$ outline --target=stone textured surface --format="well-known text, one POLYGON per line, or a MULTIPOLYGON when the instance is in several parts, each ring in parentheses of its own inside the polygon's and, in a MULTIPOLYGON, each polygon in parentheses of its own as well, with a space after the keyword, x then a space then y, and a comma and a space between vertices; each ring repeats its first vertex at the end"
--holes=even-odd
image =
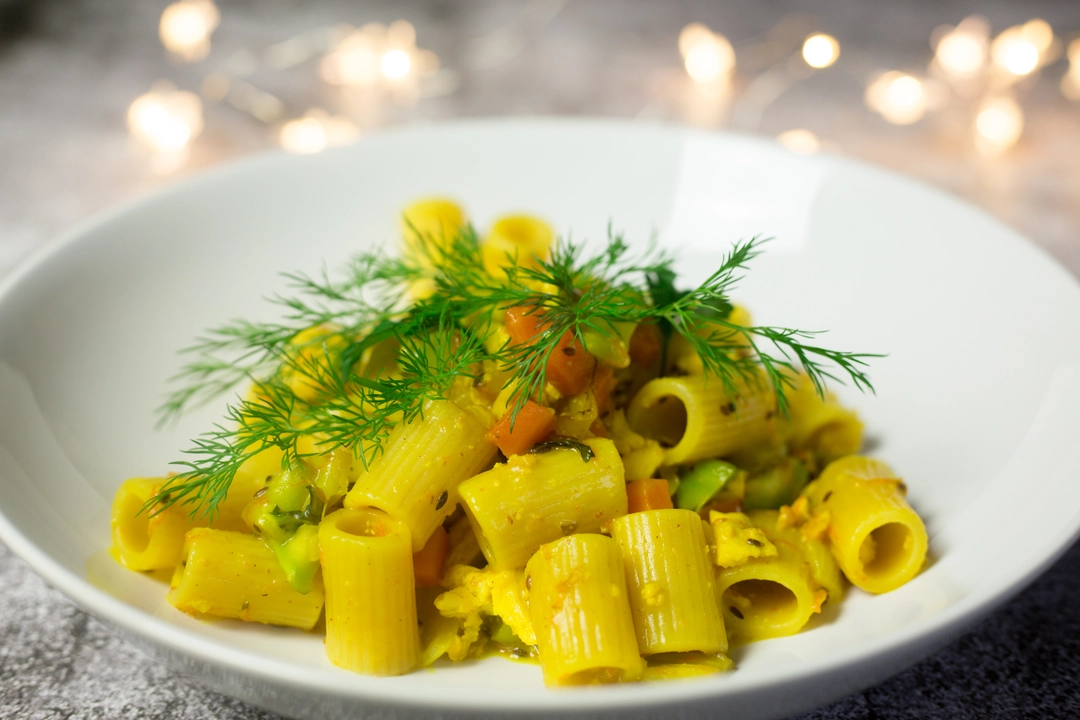
MULTIPOLYGON (((206 130, 193 146, 188 163, 171 176, 157 175, 128 141, 123 119, 128 103, 161 77, 196 91, 203 76, 297 33, 333 24, 410 19, 418 28, 420 46, 434 50, 458 81, 454 91, 411 107, 371 106, 354 115, 364 128, 465 116, 519 114, 590 114, 694 123, 773 135, 796 126, 812 129, 830 149, 889 166, 968 198, 1027 234, 1073 271, 1080 274, 1080 104, 1066 102, 1056 88, 1065 64, 1059 62, 1021 90, 1028 124, 1021 144, 1002 159, 983 160, 971 148, 968 110, 959 102, 911 127, 891 127, 861 105, 862 88, 873 71, 889 68, 924 69, 930 53, 928 39, 934 27, 982 11, 997 29, 1041 15, 1067 36, 1080 33, 1080 2, 955 0, 889 4, 858 0, 689 2, 559 0, 353 3, 341 0, 294 3, 277 0, 221 2, 224 16, 208 60, 182 67, 165 59, 155 33, 163 3, 110 0, 0 0, 0 276, 75 222, 181 175, 275 144, 275 130, 223 104, 206 107, 206 130), (700 19, 731 38, 739 55, 741 81, 767 68, 762 41, 776 26, 830 31, 844 44, 840 65, 797 84, 765 108, 737 102, 730 113, 703 116, 679 62, 675 39, 684 23, 700 19)), ((893 718, 1080 718, 1080 546, 1074 546, 1050 571, 970 633, 933 656, 883 684, 806 715, 806 719, 893 718)), ((75 608, 0 544, 0 718, 272 718, 270 714, 200 688, 144 656, 75 608)), ((284 99, 289 117, 317 104, 338 113, 349 111, 348 99, 318 83, 310 63, 280 73, 257 69, 248 79, 284 99)))

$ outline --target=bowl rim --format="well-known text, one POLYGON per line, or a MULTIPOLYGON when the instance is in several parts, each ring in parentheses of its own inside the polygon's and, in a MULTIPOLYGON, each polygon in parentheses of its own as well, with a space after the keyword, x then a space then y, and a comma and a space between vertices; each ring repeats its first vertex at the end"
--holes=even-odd
MULTIPOLYGON (((92 584, 85 576, 69 570, 19 532, 0 507, 0 539, 38 574, 89 613, 131 634, 207 664, 262 681, 327 694, 344 700, 434 711, 592 711, 650 707, 673 702, 687 702, 755 691, 826 676, 910 647, 933 648, 955 637, 1028 586, 1066 552, 1080 535, 1080 510, 1061 527, 1054 547, 1045 546, 1038 561, 1025 571, 989 588, 982 584, 944 610, 911 623, 903 632, 894 632, 812 663, 788 665, 765 677, 741 679, 737 673, 690 682, 636 684, 590 688, 589 692, 543 691, 502 688, 479 697, 474 690, 442 685, 419 694, 407 683, 386 682, 383 678, 352 676, 353 682, 341 682, 341 674, 318 668, 299 666, 236 648, 226 642, 189 633, 185 628, 129 605, 92 584)), ((0 314, 10 295, 44 266, 87 237, 128 214, 185 193, 199 185, 249 173, 260 166, 270 167, 299 162, 328 153, 347 152, 353 147, 414 134, 482 130, 578 133, 602 130, 710 140, 724 137, 775 150, 780 146, 767 138, 750 134, 692 128, 669 123, 596 117, 539 117, 510 119, 494 117, 465 119, 382 129, 363 136, 355 145, 331 149, 312 156, 296 156, 277 149, 231 159, 155 188, 81 221, 22 260, 0 283, 0 314)), ((1008 231, 1009 239, 1080 290, 1080 281, 1043 249, 982 209, 936 187, 861 160, 824 153, 813 159, 820 162, 838 162, 902 181, 977 214, 1008 231)))

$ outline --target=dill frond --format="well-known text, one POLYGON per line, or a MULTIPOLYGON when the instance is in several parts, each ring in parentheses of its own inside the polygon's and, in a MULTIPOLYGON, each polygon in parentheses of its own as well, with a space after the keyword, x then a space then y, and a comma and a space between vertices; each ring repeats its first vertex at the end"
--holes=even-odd
POLYGON ((549 258, 528 266, 510 262, 504 278, 494 278, 485 268, 476 232, 469 226, 451 238, 414 237, 414 257, 392 258, 380 251, 358 255, 336 281, 325 270, 317 276, 286 275, 291 293, 269 299, 282 310, 282 320, 270 324, 235 320, 200 337, 184 353, 191 358, 173 381, 179 385, 158 410, 162 424, 249 381, 256 391, 228 409, 225 423, 198 437, 177 464, 182 469, 145 508, 179 503, 211 517, 243 463, 269 446, 282 449, 285 463, 301 462, 300 437, 315 435, 322 453, 344 446, 367 465, 377 456, 390 429, 421 415, 425 401, 446 397, 456 377, 475 377, 483 361, 498 362, 515 391, 514 414, 546 388, 546 363, 568 332, 587 348, 586 330, 612 339, 617 324, 656 322, 665 338, 680 333, 700 356, 706 373, 734 389, 739 381, 765 379, 774 389, 782 412, 786 409, 785 394, 798 370, 805 373, 820 394, 828 381, 850 381, 862 391, 874 391, 865 370, 872 354, 833 351, 811 343, 819 333, 769 326, 744 327, 730 321, 732 291, 765 241, 757 238, 735 244, 717 269, 695 289, 677 290, 672 258, 653 241, 638 254, 610 226, 606 245, 589 254, 584 246, 569 240, 557 242, 549 258), (539 317, 538 335, 529 343, 485 350, 484 337, 510 306, 520 306, 539 317), (433 290, 411 304, 406 302, 410 288, 422 283, 433 290), (371 358, 390 349, 393 361, 382 366, 371 358))

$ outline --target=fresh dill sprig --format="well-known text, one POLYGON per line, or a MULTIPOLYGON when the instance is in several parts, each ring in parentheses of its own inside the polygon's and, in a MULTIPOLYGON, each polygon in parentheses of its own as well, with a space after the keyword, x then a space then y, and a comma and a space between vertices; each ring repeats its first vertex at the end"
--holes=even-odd
POLYGON ((606 245, 592 255, 572 240, 556 242, 549 259, 525 263, 509 257, 501 278, 488 271, 475 230, 468 226, 452 237, 432 238, 415 233, 405 258, 393 258, 380 251, 358 255, 337 281, 324 270, 319 276, 286 275, 292 294, 270 298, 282 311, 282 319, 268 324, 237 320, 207 333, 184 352, 192 358, 174 379, 180 387, 166 398, 158 413, 163 423, 248 381, 254 390, 228 410, 225 422, 196 439, 178 465, 183 471, 169 479, 145 509, 185 504, 193 514, 212 516, 242 464, 268 447, 282 449, 284 465, 303 461, 301 437, 317 436, 321 453, 344 447, 367 464, 378 454, 391 428, 420 416, 427 401, 446 397, 456 378, 477 377, 484 365, 494 363, 506 374, 514 391, 513 419, 528 399, 538 397, 547 385, 546 364, 568 333, 588 351, 588 337, 617 338, 619 325, 657 323, 665 339, 677 333, 686 339, 700 357, 705 371, 733 389, 741 381, 766 379, 775 391, 781 411, 796 372, 802 370, 821 394, 827 381, 848 379, 862 391, 873 391, 865 370, 869 354, 834 351, 808 343, 817 333, 770 326, 745 327, 731 321, 731 292, 764 241, 757 238, 735 244, 716 271, 694 289, 678 291, 672 257, 652 242, 638 254, 611 227, 606 245), (537 334, 530 342, 493 348, 484 343, 512 305, 538 317, 537 334))

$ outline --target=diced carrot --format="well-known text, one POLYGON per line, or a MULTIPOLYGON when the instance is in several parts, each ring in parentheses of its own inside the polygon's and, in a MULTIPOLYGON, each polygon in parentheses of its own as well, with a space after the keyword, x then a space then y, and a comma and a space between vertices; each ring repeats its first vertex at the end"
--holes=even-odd
POLYGON ((638 479, 627 484, 628 508, 629 513, 660 509, 669 509, 673 507, 670 495, 668 482, 663 479, 638 479))
POLYGON ((522 306, 514 306, 507 309, 504 322, 506 330, 510 338, 512 344, 517 345, 532 342, 541 331, 541 314, 534 308, 522 306))
POLYGON ((646 322, 637 325, 630 337, 629 352, 632 362, 647 367, 652 365, 661 353, 663 339, 659 329, 654 323, 646 322))
POLYGON ((451 550, 449 536, 443 526, 438 526, 421 550, 413 555, 413 563, 416 587, 435 587, 440 584, 445 568, 445 564, 451 550))
POLYGON ((514 407, 509 408, 503 416, 491 429, 488 436, 507 457, 525 453, 534 445, 552 432, 555 426, 555 410, 542 406, 530 399, 519 411, 511 429, 511 419, 514 407))
POLYGON ((614 369, 607 365, 599 365, 596 370, 593 377, 593 391, 596 399, 598 412, 601 416, 611 408, 611 395, 617 383, 614 374, 614 369))
POLYGON ((594 356, 587 352, 581 342, 571 332, 567 331, 549 356, 546 366, 546 379, 561 393, 565 396, 575 395, 583 391, 588 385, 593 373, 596 362, 594 356))
MULTIPOLYGON (((578 394, 587 387, 595 366, 595 358, 584 347, 571 331, 566 331, 549 356, 545 367, 546 379, 561 393, 565 396, 578 394)), ((507 309, 504 323, 512 344, 523 344, 533 342, 545 327, 543 317, 532 308, 524 306, 515 306, 507 309)))

